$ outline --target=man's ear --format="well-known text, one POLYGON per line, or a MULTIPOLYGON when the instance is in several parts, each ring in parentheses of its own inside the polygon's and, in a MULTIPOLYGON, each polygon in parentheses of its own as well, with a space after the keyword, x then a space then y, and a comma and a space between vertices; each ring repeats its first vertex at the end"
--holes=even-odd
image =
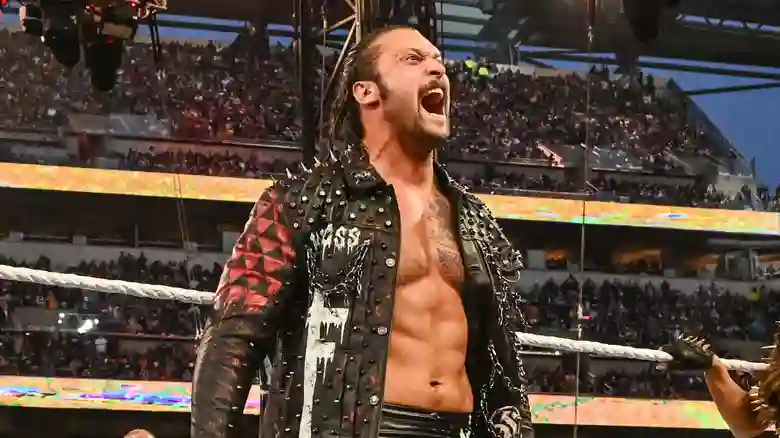
POLYGON ((378 87, 376 83, 372 81, 358 81, 352 85, 352 93, 354 98, 359 105, 373 105, 379 102, 380 95, 378 87))

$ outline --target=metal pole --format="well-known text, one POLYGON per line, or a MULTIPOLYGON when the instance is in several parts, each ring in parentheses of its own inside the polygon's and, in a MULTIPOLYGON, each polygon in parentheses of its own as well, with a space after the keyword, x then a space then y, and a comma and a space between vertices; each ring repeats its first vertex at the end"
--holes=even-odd
POLYGON ((311 0, 294 0, 293 22, 295 27, 295 51, 299 90, 299 107, 302 123, 302 135, 300 141, 303 157, 303 163, 310 168, 315 161, 317 142, 317 132, 315 92, 314 70, 313 66, 315 49, 316 50, 313 31, 311 0))
MULTIPOLYGON (((586 212, 584 202, 581 213, 580 234, 580 241, 578 287, 578 299, 576 317, 576 339, 581 341, 583 337, 584 307, 585 261, 586 255, 586 212)), ((588 189, 590 173, 590 156, 593 130, 590 119, 592 112, 592 78, 588 75, 587 80, 585 121, 586 125, 585 140, 582 168, 582 192, 585 193, 588 189)), ((578 438, 579 402, 582 372, 581 373, 582 361, 581 354, 577 352, 575 370, 575 384, 574 423, 572 431, 572 438, 578 438)), ((588 53, 592 53, 595 35, 596 19, 598 0, 587 0, 587 25, 588 53)))

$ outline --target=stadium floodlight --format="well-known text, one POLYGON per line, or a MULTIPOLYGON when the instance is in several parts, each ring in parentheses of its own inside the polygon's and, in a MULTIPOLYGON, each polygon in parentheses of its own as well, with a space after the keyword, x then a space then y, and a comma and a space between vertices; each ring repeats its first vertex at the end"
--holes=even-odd
MULTIPOLYGON (((26 33, 39 37, 52 51, 57 61, 67 68, 73 68, 80 60, 83 49, 86 66, 90 71, 93 86, 100 91, 109 91, 114 87, 118 70, 121 65, 125 42, 134 40, 140 22, 147 22, 153 31, 153 35, 157 33, 156 14, 167 9, 167 0, 30 0, 23 3, 19 13, 21 23, 26 33)), ((159 39, 153 39, 156 53, 160 52, 159 39)))
POLYGON ((91 82, 94 88, 102 92, 107 92, 113 89, 116 83, 118 70, 121 65, 124 47, 123 40, 103 35, 97 35, 90 40, 85 42, 85 51, 86 65, 90 72, 91 82))
POLYGON ((81 51, 79 39, 78 21, 76 16, 67 14, 50 14, 44 19, 43 28, 42 40, 47 47, 52 50, 55 58, 58 62, 67 68, 72 68, 79 62, 81 51))

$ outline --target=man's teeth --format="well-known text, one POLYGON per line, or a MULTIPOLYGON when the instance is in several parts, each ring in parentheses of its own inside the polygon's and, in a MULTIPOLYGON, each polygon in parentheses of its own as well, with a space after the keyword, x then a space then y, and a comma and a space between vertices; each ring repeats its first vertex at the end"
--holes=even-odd
POLYGON ((425 95, 426 96, 434 95, 435 94, 443 97, 444 93, 442 89, 436 88, 437 89, 433 89, 426 92, 425 95))

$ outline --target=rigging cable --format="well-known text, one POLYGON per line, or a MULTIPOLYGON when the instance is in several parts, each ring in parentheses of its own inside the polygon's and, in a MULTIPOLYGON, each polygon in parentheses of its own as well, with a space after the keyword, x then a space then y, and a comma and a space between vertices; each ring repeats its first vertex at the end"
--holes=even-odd
MULTIPOLYGON (((589 161, 591 150, 592 133, 593 127, 591 121, 593 91, 592 86, 593 82, 589 71, 586 77, 586 97, 584 118, 585 122, 585 135, 581 166, 582 178, 582 184, 580 188, 583 193, 581 204, 580 227, 580 242, 578 266, 578 292, 576 314, 576 337, 578 341, 583 339, 584 300, 586 241, 586 220, 587 214, 585 197, 589 184, 589 161)), ((575 366, 574 424, 572 431, 572 438, 578 438, 579 416, 579 406, 582 372, 582 359, 581 354, 577 352, 575 366)), ((593 55, 594 34, 596 25, 596 9, 598 5, 598 0, 588 0, 586 5, 587 55, 593 55)), ((577 105, 572 105, 573 109, 577 105)))
MULTIPOLYGON (((175 196, 176 210, 181 246, 185 254, 184 265, 178 268, 183 275, 186 286, 191 288, 191 268, 190 264, 193 254, 190 245, 190 237, 183 187, 181 179, 181 175, 174 162, 174 166, 171 170, 175 196)), ((168 74, 163 62, 163 49, 156 14, 149 14, 148 21, 154 63, 156 68, 156 77, 159 90, 161 114, 163 121, 168 113, 169 105, 167 88, 168 74)), ((201 313, 195 306, 192 314, 197 337, 199 337, 203 325, 201 313)), ((173 125, 169 123, 167 128, 172 129, 173 125)))

